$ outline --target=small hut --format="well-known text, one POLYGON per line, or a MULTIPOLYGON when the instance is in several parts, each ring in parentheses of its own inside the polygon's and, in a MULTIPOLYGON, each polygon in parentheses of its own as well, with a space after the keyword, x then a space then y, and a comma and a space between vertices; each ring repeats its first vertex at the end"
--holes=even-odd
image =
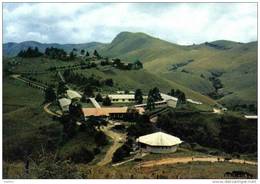
POLYGON ((176 151, 178 147, 178 145, 182 143, 182 141, 177 137, 161 132, 158 132, 150 134, 142 136, 141 136, 136 140, 138 143, 142 151, 156 153, 171 153, 176 151))

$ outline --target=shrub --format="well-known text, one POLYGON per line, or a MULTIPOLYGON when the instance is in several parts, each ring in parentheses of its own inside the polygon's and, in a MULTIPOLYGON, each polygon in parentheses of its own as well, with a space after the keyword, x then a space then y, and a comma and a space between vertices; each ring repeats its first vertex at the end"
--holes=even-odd
POLYGON ((76 150, 70 155, 71 161, 73 161, 75 163, 87 163, 93 160, 94 158, 94 153, 93 155, 92 151, 89 150, 84 147, 80 147, 80 148, 76 150))
POLYGON ((98 132, 95 136, 95 143, 99 146, 103 146, 109 143, 108 142, 106 135, 102 132, 98 132))
POLYGON ((103 101, 103 105, 106 106, 110 106, 112 104, 110 99, 107 95, 106 97, 103 101))
POLYGON ((93 149, 93 153, 96 155, 100 153, 102 151, 97 147, 93 149))
POLYGON ((121 161, 126 157, 130 156, 130 154, 131 148, 128 146, 124 144, 124 145, 117 149, 113 156, 112 161, 113 162, 117 162, 121 161))

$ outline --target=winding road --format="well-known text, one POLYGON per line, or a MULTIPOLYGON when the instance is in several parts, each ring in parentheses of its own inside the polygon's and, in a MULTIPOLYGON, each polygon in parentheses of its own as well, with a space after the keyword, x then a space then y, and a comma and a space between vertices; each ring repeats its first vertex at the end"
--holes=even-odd
POLYGON ((204 162, 224 162, 235 163, 244 164, 257 165, 257 162, 243 160, 237 159, 233 159, 228 161, 224 161, 224 158, 218 157, 177 157, 175 158, 165 158, 157 160, 146 161, 139 164, 138 167, 150 167, 162 165, 173 164, 182 163, 197 162, 195 161, 204 162))
POLYGON ((60 117, 62 116, 58 114, 51 111, 51 109, 50 111, 48 107, 52 104, 50 103, 46 103, 48 104, 45 104, 43 108, 45 112, 53 116, 60 117))
POLYGON ((15 74, 11 76, 13 78, 17 80, 19 80, 23 82, 28 84, 29 83, 39 89, 44 90, 42 91, 46 90, 47 86, 43 84, 40 84, 34 81, 32 81, 26 78, 23 78, 19 75, 15 74))
POLYGON ((119 147, 123 145, 126 140, 126 135, 124 134, 112 131, 111 128, 114 126, 112 125, 108 125, 108 126, 101 128, 101 132, 102 131, 108 136, 112 139, 113 139, 113 144, 108 150, 106 154, 103 159, 99 162, 96 164, 99 166, 103 166, 109 164, 112 160, 113 155, 114 153, 119 147))

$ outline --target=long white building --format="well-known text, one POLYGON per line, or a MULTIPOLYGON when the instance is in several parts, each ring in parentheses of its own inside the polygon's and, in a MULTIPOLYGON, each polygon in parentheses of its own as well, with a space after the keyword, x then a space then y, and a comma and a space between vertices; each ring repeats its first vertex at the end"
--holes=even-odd
MULTIPOLYGON (((112 103, 134 103, 135 101, 135 95, 133 94, 111 94, 107 96, 110 98, 110 99, 112 103)), ((161 96, 163 100, 155 102, 155 107, 164 107, 169 106, 175 108, 177 104, 178 98, 173 97, 169 95, 162 93, 160 93, 161 96)), ((142 107, 142 108, 146 107, 146 103, 142 104, 135 105, 135 107, 142 107)), ((145 100, 149 97, 147 96, 143 96, 143 99, 145 100)))
MULTIPOLYGON (((135 95, 133 94, 111 94, 107 96, 110 98, 110 99, 112 103, 134 103, 135 101, 135 95)), ((143 99, 147 99, 147 96, 143 96, 143 99)))

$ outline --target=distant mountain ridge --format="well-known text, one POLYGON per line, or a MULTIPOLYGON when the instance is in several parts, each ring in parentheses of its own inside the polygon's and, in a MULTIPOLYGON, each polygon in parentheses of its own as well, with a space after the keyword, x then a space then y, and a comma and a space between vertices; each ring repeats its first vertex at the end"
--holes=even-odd
MULTIPOLYGON (((22 50, 26 50, 29 47, 37 47, 43 53, 47 47, 54 47, 63 49, 67 52, 70 52, 73 48, 80 49, 86 49, 92 51, 95 49, 100 49, 106 52, 107 55, 113 55, 113 53, 116 50, 122 54, 128 52, 138 49, 148 47, 146 46, 153 47, 158 43, 163 44, 163 47, 176 47, 174 48, 181 47, 179 48, 191 47, 189 46, 184 46, 176 44, 157 38, 151 36, 147 34, 139 32, 138 33, 126 32, 121 32, 113 39, 111 43, 107 44, 107 43, 94 42, 75 44, 45 43, 34 41, 26 41, 18 43, 16 42, 8 42, 3 44, 3 54, 10 57, 15 56, 22 50)), ((216 49, 222 49, 224 48, 229 49, 235 46, 243 43, 225 40, 218 40, 211 42, 207 42, 200 44, 196 44, 196 46, 207 45, 210 47, 214 47, 214 44, 216 49)))
POLYGON ((92 51, 95 49, 100 49, 106 45, 106 44, 101 43, 97 42, 84 43, 80 44, 67 44, 49 43, 42 43, 34 41, 26 41, 20 43, 10 42, 3 44, 3 54, 10 57, 15 56, 22 50, 26 50, 29 47, 38 47, 38 48, 40 52, 44 52, 46 48, 50 47, 54 47, 58 48, 63 49, 67 52, 70 52, 73 48, 80 49, 86 49, 90 51, 92 51))

